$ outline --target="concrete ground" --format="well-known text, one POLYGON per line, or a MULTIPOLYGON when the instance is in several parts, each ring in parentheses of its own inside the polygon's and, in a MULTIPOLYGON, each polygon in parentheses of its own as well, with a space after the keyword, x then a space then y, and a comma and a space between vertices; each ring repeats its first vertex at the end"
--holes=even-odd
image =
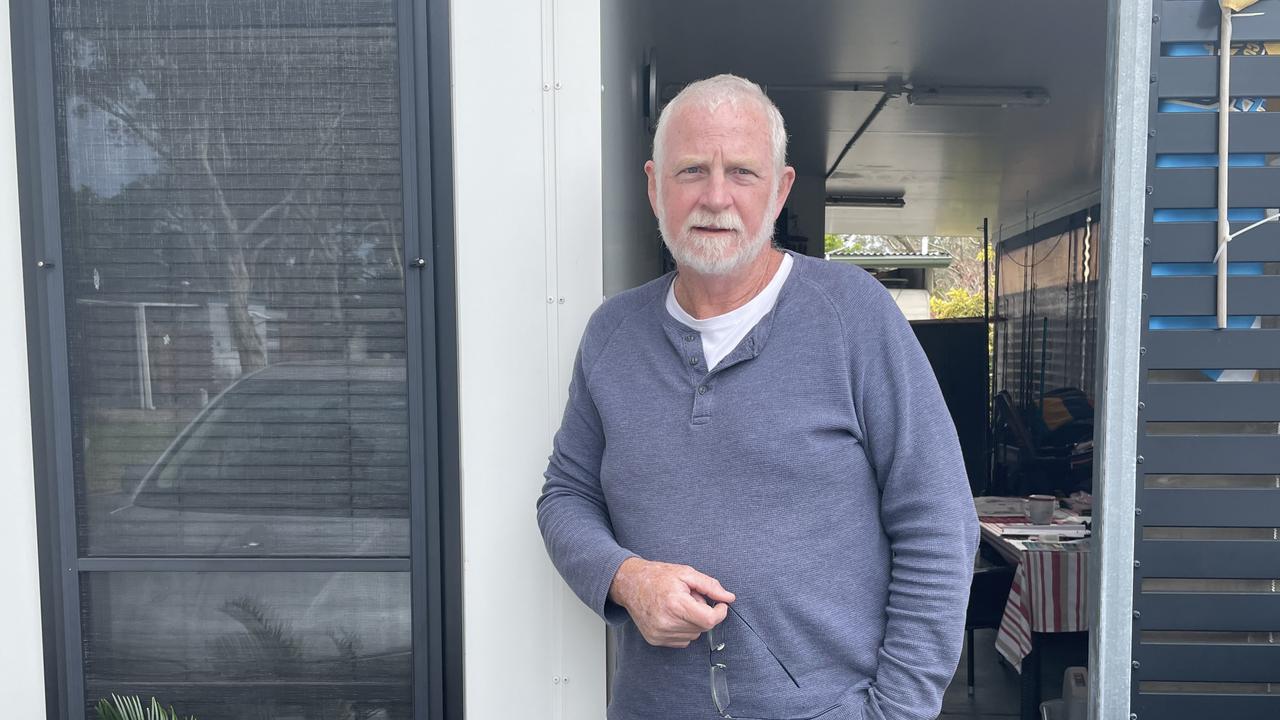
MULTIPOLYGON (((965 648, 956 673, 944 696, 942 712, 938 720, 1018 720, 1020 704, 1020 675, 1001 659, 994 647, 996 630, 975 630, 975 696, 968 697, 966 683, 966 657, 971 648, 965 648)), ((1068 666, 1085 664, 1087 650, 1085 638, 1081 636, 1065 636, 1045 643, 1045 652, 1042 662, 1041 687, 1041 700, 1060 697, 1063 673, 1068 666)))

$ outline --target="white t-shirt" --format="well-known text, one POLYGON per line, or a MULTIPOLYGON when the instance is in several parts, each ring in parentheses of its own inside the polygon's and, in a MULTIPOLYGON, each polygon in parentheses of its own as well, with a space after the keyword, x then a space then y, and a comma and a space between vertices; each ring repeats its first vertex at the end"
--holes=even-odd
POLYGON ((763 290, 741 307, 724 314, 701 320, 693 318, 679 304, 675 297, 674 282, 669 286, 665 304, 668 313, 679 322, 700 333, 707 366, 711 370, 735 348, 759 321, 772 310, 794 262, 789 254, 784 254, 783 260, 770 281, 763 290))

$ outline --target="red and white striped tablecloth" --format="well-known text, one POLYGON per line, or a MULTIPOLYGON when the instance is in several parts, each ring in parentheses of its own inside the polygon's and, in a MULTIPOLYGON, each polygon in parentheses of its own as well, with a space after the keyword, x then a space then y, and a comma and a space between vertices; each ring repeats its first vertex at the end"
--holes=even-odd
POLYGON ((1020 562, 1016 569, 1004 615, 996 636, 996 648, 1020 672, 1022 661, 1032 649, 1031 632, 1079 632, 1088 630, 1088 569, 1089 545, 1087 541, 1061 544, 1030 542, 1021 543, 1020 562))

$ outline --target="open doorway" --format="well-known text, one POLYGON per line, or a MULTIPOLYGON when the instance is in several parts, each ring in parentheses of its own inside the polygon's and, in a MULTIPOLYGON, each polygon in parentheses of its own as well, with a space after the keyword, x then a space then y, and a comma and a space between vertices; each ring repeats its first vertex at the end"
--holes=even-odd
MULTIPOLYGON (((688 81, 726 71, 762 84, 786 119, 796 183, 777 229, 778 243, 807 255, 863 265, 898 294, 933 362, 964 442, 974 494, 1057 494, 1060 517, 1074 527, 1088 509, 1088 413, 1094 398, 1097 268, 1103 153, 1106 2, 1031 5, 1025 3, 843 2, 832 0, 798 4, 658 1, 649 3, 603 3, 604 167, 604 185, 604 282, 609 295, 653 278, 666 268, 639 169, 649 155, 656 110, 688 81), (936 281, 956 252, 940 239, 970 239, 979 250, 989 246, 980 287, 986 296, 967 320, 941 317, 930 302, 948 289, 936 281), (833 253, 828 236, 842 239, 833 253)), ((982 566, 1008 569, 981 600, 995 604, 993 627, 977 627, 943 706, 943 717, 1040 717, 1039 703, 1079 689, 1067 668, 1086 664, 1087 616, 1082 607, 1069 608, 1078 621, 1044 624, 1027 601, 1024 617, 1005 618, 1021 551, 1047 548, 1045 539, 1024 541, 984 543, 982 566)), ((1077 561, 1071 578, 1057 578, 1083 601, 1088 571, 1077 561)), ((994 534, 1013 511, 993 500, 984 506, 994 534)), ((1065 532, 1056 542, 1077 556, 1085 546, 1065 532)))

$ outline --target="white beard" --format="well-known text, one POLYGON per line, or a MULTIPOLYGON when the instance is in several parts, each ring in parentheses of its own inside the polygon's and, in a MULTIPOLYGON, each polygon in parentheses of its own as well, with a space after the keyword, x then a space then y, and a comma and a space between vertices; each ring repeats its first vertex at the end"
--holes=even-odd
POLYGON ((679 266, 699 274, 717 276, 730 274, 750 264, 773 240, 774 224, 770 219, 775 217, 778 211, 775 192, 767 205, 761 227, 755 235, 745 238, 742 220, 736 212, 709 213, 697 209, 689 216, 678 234, 673 234, 667 223, 665 209, 659 200, 659 229, 664 242, 679 266), (709 226, 732 229, 735 233, 725 236, 711 236, 695 232, 692 228, 709 226))

